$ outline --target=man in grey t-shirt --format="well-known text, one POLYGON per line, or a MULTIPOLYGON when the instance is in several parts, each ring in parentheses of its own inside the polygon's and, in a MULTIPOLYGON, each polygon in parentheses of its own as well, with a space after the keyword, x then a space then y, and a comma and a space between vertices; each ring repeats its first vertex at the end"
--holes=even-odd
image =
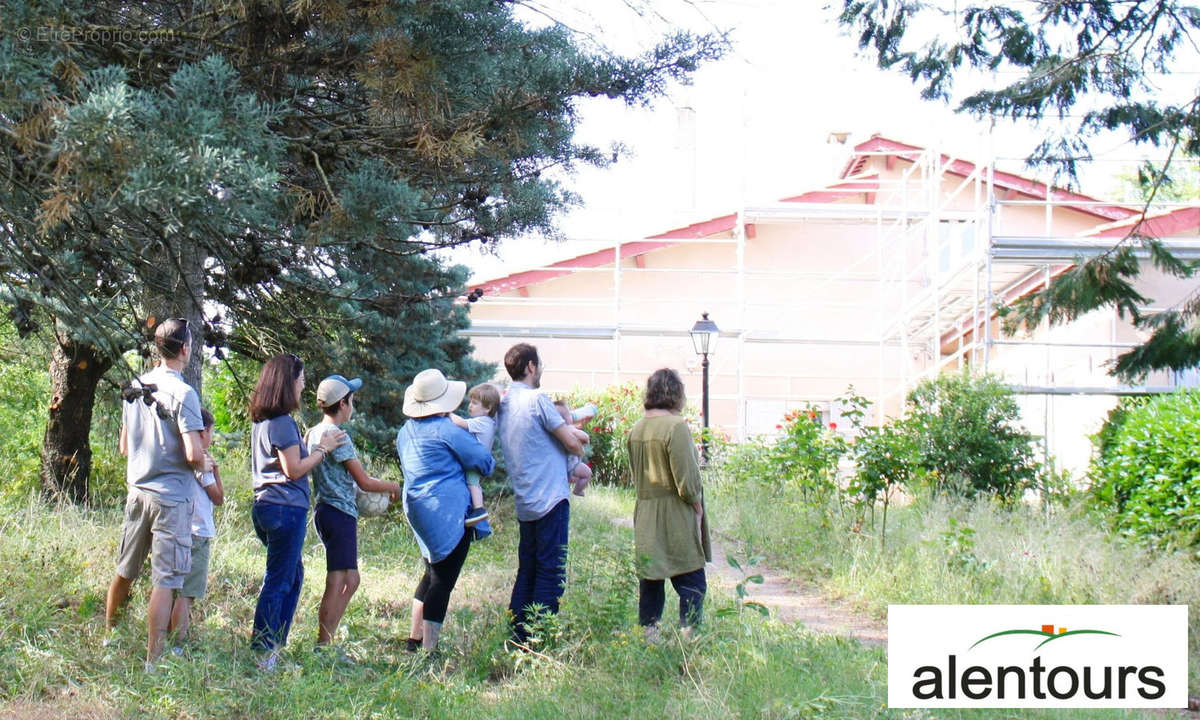
POLYGON ((528 638, 525 623, 528 608, 535 604, 557 614, 566 578, 569 507, 567 496, 566 461, 568 453, 581 456, 585 450, 549 399, 538 391, 543 368, 535 347, 522 342, 510 348, 505 357, 505 366, 513 382, 501 402, 498 417, 498 433, 514 495, 520 530, 517 572, 509 605, 514 621, 513 636, 521 644, 528 638))
POLYGON ((191 336, 185 319, 168 319, 155 328, 155 342, 162 360, 159 365, 130 384, 125 393, 119 449, 127 458, 127 499, 116 575, 109 588, 106 606, 107 627, 114 628, 119 610, 128 598, 131 584, 140 573, 148 553, 151 557, 152 585, 148 611, 147 670, 161 655, 170 617, 174 590, 181 589, 191 563, 191 519, 196 480, 195 470, 208 470, 211 466, 199 435, 204 428, 199 398, 195 390, 183 380, 182 371, 191 357, 191 336))

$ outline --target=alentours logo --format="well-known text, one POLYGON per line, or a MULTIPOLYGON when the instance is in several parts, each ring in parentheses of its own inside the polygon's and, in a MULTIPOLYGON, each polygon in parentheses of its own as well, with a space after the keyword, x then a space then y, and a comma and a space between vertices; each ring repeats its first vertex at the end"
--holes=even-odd
POLYGON ((900 708, 1039 707, 1178 708, 1187 706, 1187 606, 1124 606, 1102 605, 1060 606, 969 605, 918 606, 891 605, 888 618, 889 706, 900 708))

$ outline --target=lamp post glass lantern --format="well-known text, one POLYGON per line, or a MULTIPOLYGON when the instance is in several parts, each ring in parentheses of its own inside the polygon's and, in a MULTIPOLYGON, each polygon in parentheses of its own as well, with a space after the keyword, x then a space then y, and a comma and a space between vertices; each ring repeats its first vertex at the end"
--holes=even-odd
POLYGON ((705 356, 715 353, 715 349, 719 335, 719 330, 715 323, 708 318, 708 313, 704 311, 700 320, 696 322, 689 332, 691 336, 695 350, 698 355, 705 356))
POLYGON ((708 312, 703 312, 701 318, 689 331, 696 353, 701 356, 702 378, 702 417, 701 452, 703 460, 707 463, 708 457, 709 400, 709 355, 714 354, 719 334, 719 330, 715 323, 708 318, 708 312))

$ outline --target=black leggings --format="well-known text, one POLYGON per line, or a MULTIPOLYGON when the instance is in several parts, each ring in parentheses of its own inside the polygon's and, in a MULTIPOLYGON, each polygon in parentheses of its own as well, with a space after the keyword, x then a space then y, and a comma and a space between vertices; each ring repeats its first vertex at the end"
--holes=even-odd
MULTIPOLYGON (((679 608, 680 626, 685 627, 699 624, 702 614, 703 602, 707 587, 704 567, 697 570, 672 576, 670 580, 679 597, 679 608)), ((657 580, 639 579, 639 623, 644 626, 658 623, 662 615, 665 602, 665 580, 657 580)))
POLYGON ((450 596, 454 588, 468 553, 472 532, 466 529, 458 545, 441 561, 434 563, 424 561, 425 571, 414 593, 414 599, 424 604, 423 613, 424 620, 440 624, 444 622, 450 596))

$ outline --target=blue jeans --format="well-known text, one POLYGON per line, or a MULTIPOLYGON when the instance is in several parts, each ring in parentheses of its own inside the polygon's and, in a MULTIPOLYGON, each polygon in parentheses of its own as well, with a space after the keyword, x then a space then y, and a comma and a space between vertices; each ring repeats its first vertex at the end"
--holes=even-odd
POLYGON ((557 615, 559 608, 559 601, 565 589, 569 515, 569 502, 564 499, 542 518, 532 521, 521 521, 518 552, 518 567, 509 607, 514 619, 514 637, 523 642, 527 637, 525 623, 527 610, 530 605, 537 604, 557 615))
POLYGON ((303 580, 302 551, 307 529, 307 508, 255 501, 252 507, 252 519, 256 534, 267 550, 266 569, 256 608, 251 647, 261 650, 269 650, 285 644, 295 612, 303 580))
MULTIPOLYGON (((707 587, 705 569, 702 567, 696 570, 672 576, 670 580, 679 597, 679 615, 681 628, 699 624, 702 616, 703 603, 707 587)), ((665 581, 661 579, 639 579, 639 624, 644 626, 658 623, 661 618, 665 603, 665 581)))

